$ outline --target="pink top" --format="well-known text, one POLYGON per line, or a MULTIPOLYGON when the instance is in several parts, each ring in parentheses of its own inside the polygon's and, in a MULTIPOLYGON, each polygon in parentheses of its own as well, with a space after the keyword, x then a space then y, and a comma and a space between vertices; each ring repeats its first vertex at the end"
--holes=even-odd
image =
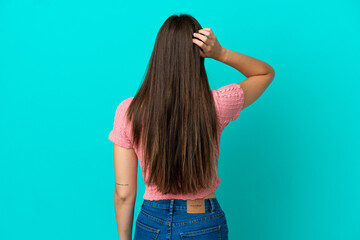
MULTIPOLYGON (((219 124, 219 143, 221 133, 231 120, 237 120, 244 103, 244 92, 240 85, 236 83, 232 83, 215 90, 211 90, 213 95, 219 124)), ((108 139, 117 145, 126 148, 134 148, 134 150, 139 159, 140 166, 143 174, 144 170, 144 161, 142 158, 142 147, 137 148, 133 146, 131 135, 131 130, 132 128, 131 123, 126 123, 125 118, 125 112, 134 97, 130 97, 122 101, 117 107, 115 115, 113 128, 108 137, 108 139)), ((185 200, 189 199, 193 200, 194 199, 202 198, 215 191, 220 184, 221 179, 219 177, 217 173, 216 173, 214 178, 212 187, 208 189, 204 189, 196 194, 177 195, 171 194, 163 194, 157 191, 155 186, 146 186, 143 198, 149 200, 177 199, 181 199, 185 200)), ((217 155, 219 157, 219 149, 217 155)))

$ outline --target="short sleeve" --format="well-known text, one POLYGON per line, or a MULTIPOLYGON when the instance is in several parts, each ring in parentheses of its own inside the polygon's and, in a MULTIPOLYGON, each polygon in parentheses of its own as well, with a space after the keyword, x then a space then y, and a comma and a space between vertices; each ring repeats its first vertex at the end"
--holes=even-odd
POLYGON ((126 132, 125 111, 124 106, 124 101, 118 105, 118 106, 116 110, 114 119, 113 128, 108 137, 108 139, 117 145, 126 148, 133 148, 132 144, 126 132))
POLYGON ((218 108, 218 113, 220 121, 221 119, 221 124, 225 126, 231 121, 238 119, 239 114, 242 109, 244 102, 244 92, 240 85, 236 83, 226 85, 220 88, 213 91, 215 101, 218 108))

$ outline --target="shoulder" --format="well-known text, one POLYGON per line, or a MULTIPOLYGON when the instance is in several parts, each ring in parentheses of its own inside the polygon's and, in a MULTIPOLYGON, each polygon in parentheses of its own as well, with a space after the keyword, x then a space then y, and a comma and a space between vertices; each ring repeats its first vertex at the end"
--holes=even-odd
POLYGON ((212 90, 213 95, 218 114, 224 126, 225 126, 231 121, 237 119, 243 106, 244 102, 244 92, 241 86, 237 83, 233 83, 221 87, 215 90, 212 90))
POLYGON ((119 103, 116 109, 115 118, 116 119, 119 121, 124 121, 125 117, 125 114, 133 98, 134 97, 130 97, 130 98, 125 99, 119 103))
POLYGON ((227 97, 238 96, 243 95, 243 90, 239 83, 233 83, 221 87, 215 90, 212 90, 213 94, 218 97, 227 97))
POLYGON ((237 105, 242 105, 240 106, 241 108, 244 101, 244 92, 242 88, 239 84, 235 83, 233 83, 221 87, 217 89, 213 90, 211 90, 214 98, 216 107, 221 108, 225 107, 226 109, 228 106, 237 105))
POLYGON ((122 112, 126 110, 127 110, 127 109, 129 106, 131 102, 134 97, 130 97, 126 99, 125 99, 122 101, 120 103, 117 107, 117 111, 122 112))
POLYGON ((219 103, 223 102, 224 103, 237 101, 238 102, 243 100, 244 96, 244 92, 242 88, 239 84, 235 83, 233 83, 221 87, 215 90, 212 90, 212 92, 215 98, 218 102, 219 103))
POLYGON ((130 97, 128 98, 123 100, 122 102, 124 106, 126 106, 130 105, 130 104, 132 101, 134 97, 130 97))
POLYGON ((128 98, 127 98, 120 102, 122 103, 118 104, 125 107, 128 106, 129 106, 132 101, 132 99, 135 97, 130 97, 128 98))
POLYGON ((127 98, 119 103, 117 106, 115 115, 114 120, 113 128, 109 135, 109 139, 118 145, 127 148, 132 148, 132 143, 130 138, 129 140, 129 137, 131 133, 131 123, 127 121, 125 113, 127 108, 131 101, 131 98, 127 98))

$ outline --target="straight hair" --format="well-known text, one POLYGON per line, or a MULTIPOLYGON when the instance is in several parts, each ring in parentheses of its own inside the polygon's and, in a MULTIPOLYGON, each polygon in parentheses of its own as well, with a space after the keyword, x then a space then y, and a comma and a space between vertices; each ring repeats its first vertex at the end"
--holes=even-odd
POLYGON ((218 135, 218 123, 215 105, 205 69, 204 58, 200 56, 200 48, 192 41, 193 33, 203 28, 195 18, 187 14, 171 15, 163 24, 158 33, 143 82, 128 108, 126 115, 127 121, 132 121, 132 133, 135 146, 142 144, 144 163, 145 161, 144 180, 147 185, 156 185, 158 191, 162 193, 183 194, 197 193, 198 191, 212 186, 217 164, 217 152, 219 148, 218 135), (148 177, 145 170, 149 170, 148 177))

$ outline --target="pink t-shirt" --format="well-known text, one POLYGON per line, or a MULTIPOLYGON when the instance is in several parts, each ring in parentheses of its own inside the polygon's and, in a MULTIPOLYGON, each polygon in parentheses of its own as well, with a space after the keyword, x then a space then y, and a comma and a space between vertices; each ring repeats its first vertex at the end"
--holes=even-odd
MULTIPOLYGON (((244 92, 240 85, 235 83, 224 86, 215 90, 211 90, 213 95, 217 115, 219 124, 218 131, 219 143, 220 141, 220 136, 223 130, 228 124, 231 121, 237 119, 244 104, 244 92)), ((130 97, 122 101, 117 107, 115 115, 113 128, 108 137, 108 139, 117 145, 126 148, 133 148, 138 157, 141 170, 144 174, 144 159, 142 159, 142 147, 137 148, 132 144, 131 131, 132 128, 131 123, 126 123, 125 118, 125 112, 134 97, 130 97)), ((188 194, 184 195, 164 194, 156 190, 156 186, 146 186, 143 198, 149 200, 177 199, 181 199, 185 200, 190 199, 192 200, 202 198, 215 191, 220 184, 221 179, 219 177, 217 172, 213 180, 213 184, 211 188, 201 190, 196 194, 188 194)), ((219 157, 219 149, 216 156, 219 157)), ((217 162, 218 164, 218 157, 217 162)))

